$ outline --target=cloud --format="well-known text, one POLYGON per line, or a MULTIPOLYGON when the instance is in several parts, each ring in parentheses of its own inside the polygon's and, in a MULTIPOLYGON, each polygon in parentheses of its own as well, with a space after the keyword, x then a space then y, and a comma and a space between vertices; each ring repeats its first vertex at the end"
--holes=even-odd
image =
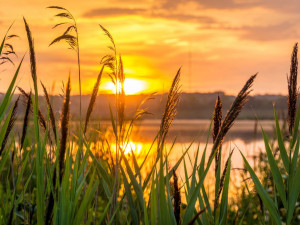
POLYGON ((95 17, 109 17, 116 16, 133 15, 137 15, 142 16, 148 18, 159 18, 171 20, 175 20, 185 22, 195 22, 209 24, 217 22, 211 17, 185 14, 181 13, 170 13, 164 10, 152 10, 150 9, 148 10, 140 8, 100 8, 98 9, 94 9, 84 13, 83 16, 86 17, 90 18, 95 17))
POLYGON ((294 12, 294 13, 299 12, 300 8, 300 1, 298 0, 290 0, 288 4, 284 4, 282 0, 162 0, 158 3, 158 7, 165 9, 177 9, 184 5, 188 3, 193 3, 197 5, 202 8, 211 9, 242 9, 254 7, 261 7, 275 10, 279 11, 283 11, 294 12))
POLYGON ((132 15, 138 15, 143 13, 147 10, 140 8, 100 8, 96 9, 93 9, 83 14, 84 17, 90 17, 88 18, 95 17, 106 17, 113 16, 132 15))
POLYGON ((184 14, 176 13, 170 13, 172 14, 166 13, 153 13, 151 16, 151 17, 156 18, 162 18, 167 19, 176 20, 184 22, 195 22, 208 24, 215 23, 216 21, 214 18, 205 16, 200 16, 184 14))
POLYGON ((278 40, 293 39, 298 38, 298 40, 300 36, 299 31, 300 30, 295 28, 294 23, 288 22, 284 22, 279 24, 267 26, 263 26, 259 27, 258 26, 252 27, 243 27, 242 30, 244 31, 242 35, 241 34, 241 38, 262 41, 271 41, 278 40))

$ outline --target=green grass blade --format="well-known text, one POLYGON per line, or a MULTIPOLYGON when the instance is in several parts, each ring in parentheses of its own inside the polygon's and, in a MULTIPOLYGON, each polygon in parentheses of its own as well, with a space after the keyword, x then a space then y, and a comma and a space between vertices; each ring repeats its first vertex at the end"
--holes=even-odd
POLYGON ((130 186, 127 179, 126 175, 122 166, 120 166, 124 183, 125 190, 125 194, 129 205, 129 209, 131 214, 132 224, 137 225, 139 224, 138 213, 137 215, 136 206, 135 207, 133 199, 130 186))
POLYGON ((88 187, 86 190, 82 200, 79 208, 74 219, 74 222, 79 225, 80 224, 81 224, 85 215, 85 212, 92 199, 93 198, 96 191, 97 186, 98 188, 99 181, 96 180, 94 184, 95 176, 95 172, 94 172, 89 182, 90 182, 88 187))
POLYGON ((145 204, 144 203, 143 193, 142 188, 138 183, 131 168, 127 159, 123 151, 121 151, 122 157, 123 161, 124 160, 127 172, 128 175, 132 184, 136 194, 138 198, 139 203, 141 208, 143 208, 145 204))
POLYGON ((229 184, 230 180, 231 164, 231 155, 230 158, 228 162, 227 169, 225 177, 224 186, 222 192, 222 194, 220 206, 220 220, 219 224, 222 225, 226 225, 227 223, 227 218, 228 200, 229 184))
POLYGON ((267 154, 268 160, 272 174, 277 189, 280 197, 282 201, 285 208, 287 209, 288 206, 287 203, 285 189, 283 181, 282 176, 274 158, 273 154, 270 148, 268 139, 263 129, 261 127, 264 140, 266 152, 267 154))
POLYGON ((276 131, 277 137, 280 153, 285 169, 289 172, 289 158, 286 149, 284 145, 283 139, 281 133, 282 135, 280 128, 277 115, 274 107, 274 114, 276 126, 276 131))
POLYGON ((6 110, 8 107, 12 96, 14 92, 14 86, 18 75, 23 61, 25 56, 26 55, 24 55, 20 62, 18 67, 9 86, 3 99, 0 106, 0 121, 2 120, 5 114, 6 110))
POLYGON ((291 178, 292 177, 294 176, 297 165, 297 162, 299 154, 300 142, 300 136, 298 136, 296 144, 293 155, 292 160, 292 165, 290 173, 291 178))
POLYGON ((242 156, 247 169, 254 183, 258 193, 261 198, 263 202, 265 207, 266 207, 270 214, 272 219, 276 225, 281 225, 281 221, 280 216, 278 210, 266 191, 263 187, 258 178, 246 159, 242 153, 243 152, 240 152, 242 156))
POLYGON ((98 222, 98 225, 101 225, 105 218, 109 208, 110 208, 110 206, 112 198, 110 198, 109 201, 106 206, 103 212, 103 213, 100 218, 98 222))
MULTIPOLYGON (((190 200, 188 203, 188 205, 185 213, 183 219, 183 225, 188 224, 193 216, 196 200, 197 200, 200 189, 203 185, 203 183, 211 165, 213 160, 214 160, 214 153, 208 162, 205 170, 201 173, 201 177, 194 190, 192 194, 191 195, 190 200)), ((205 154, 206 151, 205 150, 203 154, 205 154)), ((204 158, 203 155, 202 158, 204 158)))
POLYGON ((290 184, 291 189, 289 190, 288 203, 287 221, 287 224, 290 224, 291 220, 292 220, 293 214, 296 204, 299 195, 300 189, 300 178, 299 180, 300 174, 300 160, 299 160, 295 175, 294 177, 290 178, 291 180, 291 186, 290 184))
POLYGON ((297 139, 299 125, 300 117, 300 103, 299 101, 297 113, 296 116, 296 118, 294 126, 293 135, 291 146, 292 149, 297 139))

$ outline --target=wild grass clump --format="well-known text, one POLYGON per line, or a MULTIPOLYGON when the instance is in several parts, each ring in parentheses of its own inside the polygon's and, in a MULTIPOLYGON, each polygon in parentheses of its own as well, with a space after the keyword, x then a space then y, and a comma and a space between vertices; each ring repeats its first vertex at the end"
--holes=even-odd
MULTIPOLYGON (((266 184, 259 179, 260 174, 256 174, 242 153, 243 160, 255 187, 251 189, 246 182, 238 210, 230 199, 231 168, 233 149, 229 149, 227 157, 222 148, 223 142, 248 99, 256 74, 250 77, 236 97, 224 118, 221 97, 217 97, 205 147, 198 145, 192 156, 190 151, 193 142, 185 149, 177 160, 170 162, 170 155, 174 147, 175 141, 169 149, 166 144, 168 135, 176 115, 180 97, 181 87, 180 83, 181 69, 177 71, 169 90, 158 132, 150 148, 142 155, 138 155, 132 148, 129 154, 125 152, 128 148, 136 121, 152 110, 144 107, 142 101, 131 120, 126 117, 126 108, 124 84, 126 76, 122 58, 118 51, 112 34, 100 24, 100 28, 109 39, 110 53, 101 59, 101 68, 97 76, 83 125, 81 114, 81 99, 79 108, 80 114, 79 130, 71 131, 70 126, 70 116, 71 81, 69 76, 64 93, 60 120, 56 121, 54 108, 51 104, 50 97, 45 86, 41 83, 47 108, 47 114, 43 115, 39 105, 38 73, 35 48, 31 28, 24 17, 24 23, 28 42, 31 76, 34 90, 28 93, 19 87, 21 95, 16 102, 12 102, 18 75, 24 58, 20 61, 0 105, 0 193, 1 199, 0 224, 135 224, 180 224, 184 225, 193 224, 205 225, 216 224, 251 224, 258 221, 262 224, 298 224, 297 200, 300 190, 300 164, 298 159, 300 142, 299 133, 300 110, 296 111, 297 93, 297 43, 293 49, 290 75, 288 82, 288 115, 290 138, 284 140, 277 116, 274 110, 277 146, 280 154, 275 154, 276 149, 272 149, 268 138, 262 129, 265 144, 266 170, 269 171, 266 184), (115 104, 110 106, 111 127, 104 133, 90 129, 89 122, 95 106, 102 77, 107 75, 115 85, 115 104), (213 161, 215 162, 214 175, 214 194, 208 187, 208 177, 213 161), (23 119, 20 141, 16 138, 14 126, 18 117, 23 119), (254 196, 259 196, 260 205, 245 205, 245 199, 252 202, 254 196), (21 99, 25 107, 24 116, 17 109, 21 99), (213 140, 211 150, 207 147, 212 134, 213 140), (247 211, 262 215, 257 219, 247 211), (225 155, 226 163, 221 161, 225 155)), ((53 40, 50 45, 64 41, 76 53, 80 94, 81 96, 81 80, 79 42, 79 32, 75 18, 67 9, 59 6, 49 6, 60 13, 55 16, 62 20, 53 27, 65 27, 65 32, 53 40)), ((6 33, 0 46, 0 60, 15 54, 13 47, 7 41, 11 37, 6 33)), ((146 100, 152 99, 152 94, 146 100)))

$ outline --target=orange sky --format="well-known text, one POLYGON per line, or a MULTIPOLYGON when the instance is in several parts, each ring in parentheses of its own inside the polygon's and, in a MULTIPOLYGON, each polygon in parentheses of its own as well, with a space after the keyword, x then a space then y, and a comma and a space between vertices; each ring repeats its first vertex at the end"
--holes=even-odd
MULTIPOLYGON (((179 67, 182 66, 182 90, 188 92, 209 92, 221 90, 235 95, 250 75, 260 72, 253 89, 255 94, 268 93, 287 93, 286 77, 289 70, 290 56, 294 43, 300 40, 300 1, 290 0, 288 4, 280 0, 155 0, 88 0, 82 1, 74 0, 54 1, 42 0, 0 0, 0 37, 2 38, 10 24, 15 20, 11 33, 17 34, 21 38, 12 40, 19 57, 13 61, 17 64, 28 47, 22 16, 25 16, 31 28, 35 42, 35 48, 38 62, 37 66, 39 79, 45 83, 49 89, 55 81, 55 92, 60 93, 62 81, 66 81, 70 70, 72 77, 72 94, 78 93, 76 62, 75 54, 67 49, 67 45, 63 43, 49 47, 49 43, 65 30, 58 29, 52 30, 52 26, 60 21, 52 16, 57 12, 45 8, 51 5, 59 5, 69 9, 77 19, 81 52, 83 84, 84 93, 90 93, 98 74, 100 59, 109 52, 106 46, 110 43, 98 26, 99 23, 110 31, 114 38, 119 52, 123 55, 126 77, 133 79, 143 79, 146 85, 146 92, 167 91, 171 81, 179 67)), ((8 64, 0 67, 0 91, 5 91, 15 68, 8 64)), ((32 85, 29 72, 28 53, 22 69, 18 84, 28 90, 32 85)), ((104 88, 109 79, 106 75, 102 83, 104 88)))

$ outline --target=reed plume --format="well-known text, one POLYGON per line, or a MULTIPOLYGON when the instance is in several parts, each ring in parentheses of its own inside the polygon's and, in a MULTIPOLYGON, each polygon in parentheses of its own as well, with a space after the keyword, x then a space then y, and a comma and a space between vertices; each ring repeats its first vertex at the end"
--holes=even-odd
POLYGON ((29 94, 29 97, 27 97, 27 100, 25 113, 23 121, 22 134, 21 138, 21 142, 20 151, 23 147, 27 131, 27 129, 29 121, 30 110, 32 106, 31 105, 31 91, 29 94))
POLYGON ((91 97, 88 108, 86 115, 84 130, 84 133, 86 133, 86 132, 90 117, 92 113, 95 103, 99 88, 102 75, 105 65, 103 65, 101 69, 99 74, 98 75, 96 83, 95 83, 91 97))
POLYGON ((67 22, 59 23, 54 26, 53 29, 58 27, 59 26, 63 25, 67 25, 67 27, 64 33, 53 40, 49 45, 50 46, 61 41, 65 41, 69 46, 69 49, 75 51, 77 58, 78 75, 79 97, 80 95, 79 102, 79 110, 80 128, 79 145, 79 149, 82 149, 82 138, 83 134, 82 117, 82 103, 81 72, 80 56, 79 39, 79 35, 76 21, 74 17, 71 13, 70 11, 65 8, 58 6, 50 6, 46 8, 62 11, 61 12, 61 13, 56 14, 55 16, 60 18, 67 19, 67 22))
POLYGON ((3 139, 0 151, 0 157, 5 147, 8 140, 9 135, 12 130, 16 120, 18 104, 19 100, 19 96, 15 103, 12 110, 11 116, 8 123, 8 126, 5 133, 4 139, 3 139))
POLYGON ((160 146, 163 142, 169 130, 171 124, 175 117, 177 113, 177 106, 179 101, 180 95, 180 84, 179 86, 181 70, 180 68, 173 80, 171 87, 169 91, 167 101, 163 115, 160 127, 158 141, 159 146, 158 147, 159 152, 160 150, 160 146))
POLYGON ((181 223, 180 219, 180 215, 181 199, 180 192, 178 184, 178 178, 176 174, 174 168, 173 171, 173 175, 174 191, 174 195, 173 193, 174 199, 174 213, 177 224, 178 225, 182 224, 181 223))
MULTIPOLYGON (((112 44, 107 47, 112 51, 112 54, 105 55, 101 60, 101 63, 105 64, 110 70, 110 71, 108 74, 114 84, 117 88, 118 73, 118 68, 117 55, 117 51, 115 42, 112 36, 108 30, 101 25, 99 23, 100 28, 109 39, 111 43, 112 44)), ((117 89, 115 90, 119 91, 117 89)))
POLYGON ((37 80, 36 69, 36 60, 34 48, 34 42, 32 37, 31 32, 27 23, 26 19, 23 17, 24 22, 27 35, 29 46, 30 57, 31 73, 34 84, 36 84, 37 80))
POLYGON ((10 64, 15 65, 12 59, 10 58, 13 56, 17 57, 16 53, 14 49, 13 45, 7 42, 8 40, 19 36, 14 34, 10 34, 12 35, 8 35, 5 39, 5 42, 3 46, 4 52, 0 52, 0 65, 1 65, 7 62, 12 63, 10 64))
POLYGON ((57 14, 54 16, 67 19, 68 22, 59 23, 54 25, 52 28, 53 29, 63 25, 67 25, 67 27, 63 34, 54 39, 49 45, 50 46, 61 41, 65 41, 69 46, 69 49, 73 50, 77 53, 79 52, 78 43, 78 34, 76 21, 72 14, 65 8, 58 6, 50 6, 46 8, 53 9, 55 9, 60 11, 62 12, 57 14), (73 32, 74 30, 74 34, 73 32))
POLYGON ((70 112, 70 96, 71 88, 70 79, 70 75, 66 86, 66 91, 63 106, 62 110, 61 123, 61 136, 59 152, 59 178, 61 184, 64 168, 64 161, 67 143, 68 131, 69 122, 70 112))
POLYGON ((118 76, 117 83, 117 99, 118 99, 117 103, 117 107, 119 127, 120 141, 123 141, 123 127, 125 120, 125 92, 124 87, 125 77, 123 67, 123 62, 121 56, 119 56, 118 76))
MULTIPOLYGON (((47 127, 45 118, 44 117, 44 116, 41 111, 39 107, 38 111, 38 115, 39 123, 43 129, 45 131, 46 131, 46 127, 47 127)), ((19 90, 23 96, 27 99, 31 98, 31 96, 24 91, 25 90, 20 87, 18 87, 19 90)), ((32 103, 30 109, 31 113, 33 113, 33 108, 32 103)), ((51 143, 51 138, 50 141, 51 143)))
POLYGON ((291 58, 290 75, 288 79, 288 117, 289 131, 291 135, 292 133, 292 131, 294 126, 296 114, 297 94, 298 96, 297 89, 297 83, 298 63, 297 55, 298 49, 298 43, 296 43, 293 49, 292 57, 291 58))
MULTIPOLYGON (((215 141, 219 132, 221 128, 222 118, 222 103, 219 94, 218 95, 215 106, 214 110, 213 123, 214 121, 213 132, 213 143, 215 143, 215 141)), ((215 159, 215 174, 217 174, 218 167, 221 154, 220 147, 216 150, 215 159)))
POLYGON ((45 97, 48 110, 49 111, 50 123, 52 127, 53 132, 55 139, 56 141, 57 139, 57 135, 56 131, 55 118, 52 106, 50 102, 50 99, 47 91, 43 83, 41 82, 42 87, 44 92, 45 97))
POLYGON ((250 77, 235 99, 233 103, 227 113, 224 119, 218 134, 215 140, 214 144, 212 148, 212 151, 209 158, 213 157, 213 156, 222 143, 226 135, 244 106, 246 104, 248 95, 250 94, 251 90, 250 88, 252 87, 255 77, 256 79, 257 74, 255 74, 250 77))

